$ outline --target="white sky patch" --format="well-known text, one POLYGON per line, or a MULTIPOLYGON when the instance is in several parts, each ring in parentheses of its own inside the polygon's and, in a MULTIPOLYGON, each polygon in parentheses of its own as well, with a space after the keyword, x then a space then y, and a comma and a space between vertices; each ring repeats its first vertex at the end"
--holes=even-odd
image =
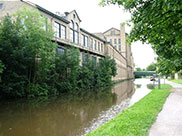
MULTIPOLYGON (((97 32, 104 32, 112 27, 114 27, 118 29, 120 29, 120 23, 130 19, 131 15, 123 10, 123 8, 119 8, 119 6, 115 5, 106 6, 104 7, 100 7, 99 4, 100 0, 29 0, 29 1, 39 5, 48 10, 55 13, 56 12, 64 13, 65 11, 69 12, 73 10, 76 10, 79 16, 82 21, 80 25, 80 27, 92 33, 97 32)), ((154 61, 155 53, 154 55, 153 51, 149 45, 144 45, 143 46, 141 42, 137 42, 132 45, 132 50, 134 58, 135 66, 138 67, 145 68, 154 61)), ((126 27, 126 32, 129 33, 131 29, 131 28, 126 27)))

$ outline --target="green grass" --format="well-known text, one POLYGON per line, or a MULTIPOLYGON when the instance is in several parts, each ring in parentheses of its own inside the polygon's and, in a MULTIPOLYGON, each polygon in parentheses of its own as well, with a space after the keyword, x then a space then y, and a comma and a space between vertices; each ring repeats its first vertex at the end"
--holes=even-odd
POLYGON ((182 79, 171 79, 168 81, 171 81, 177 83, 182 84, 182 79))
POLYGON ((125 110, 115 117, 115 118, 104 124, 94 131, 94 132, 87 134, 87 136, 144 136, 148 135, 148 131, 149 129, 156 119, 156 117, 161 110, 164 103, 166 99, 170 93, 170 89, 173 88, 169 85, 162 85, 160 90, 156 88, 157 89, 152 90, 149 94, 129 108, 125 110))

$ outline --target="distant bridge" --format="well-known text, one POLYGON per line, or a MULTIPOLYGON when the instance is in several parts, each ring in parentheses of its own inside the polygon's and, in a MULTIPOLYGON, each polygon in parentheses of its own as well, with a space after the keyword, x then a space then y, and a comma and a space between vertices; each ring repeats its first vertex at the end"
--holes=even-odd
POLYGON ((155 71, 140 71, 138 72, 134 72, 134 75, 137 76, 153 76, 157 74, 155 71))

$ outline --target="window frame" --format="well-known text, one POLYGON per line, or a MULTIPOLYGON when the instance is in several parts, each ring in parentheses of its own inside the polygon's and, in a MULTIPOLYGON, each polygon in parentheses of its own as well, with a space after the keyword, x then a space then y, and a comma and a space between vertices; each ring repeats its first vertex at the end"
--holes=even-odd
POLYGON ((121 44, 119 44, 119 50, 121 53, 121 44))
POLYGON ((61 54, 60 55, 65 53, 65 49, 58 47, 56 51, 57 54, 61 54))
POLYGON ((97 40, 95 40, 94 49, 95 50, 97 50, 97 40))
POLYGON ((102 44, 101 42, 101 52, 104 52, 103 42, 102 44))
POLYGON ((90 38, 90 47, 93 51, 93 40, 94 39, 90 38))
POLYGON ((0 11, 4 9, 4 3, 0 3, 0 11))
POLYGON ((114 44, 117 44, 117 39, 114 39, 114 44))
POLYGON ((117 51, 117 45, 114 45, 114 47, 117 51))
POLYGON ((59 23, 55 21, 54 24, 54 30, 55 34, 53 35, 57 38, 60 38, 60 24, 59 23))
POLYGON ((98 42, 98 49, 99 53, 101 50, 100 46, 100 42, 98 42))
POLYGON ((112 39, 110 39, 110 44, 112 44, 112 39))
POLYGON ((61 24, 60 25, 60 32, 61 36, 60 34, 62 40, 63 38, 65 41, 66 37, 66 26, 65 26, 61 24), (64 31, 63 29, 64 27, 64 31), (63 30, 63 31, 62 32, 62 30, 63 30), (63 32, 64 32, 64 33, 63 34, 63 32))
POLYGON ((74 23, 74 21, 73 20, 71 20, 71 24, 70 24, 70 41, 76 44, 79 44, 79 26, 78 23, 74 23), (71 31, 73 32, 71 33, 71 31), (72 36, 71 36, 72 35, 72 36), (71 38, 72 37, 72 38, 71 38))
POLYGON ((119 38, 118 41, 119 44, 121 44, 121 38, 119 38))
POLYGON ((85 47, 88 47, 88 36, 87 36, 83 34, 81 34, 81 45, 85 47))
POLYGON ((92 62, 96 64, 97 62, 97 57, 96 56, 92 56, 92 62))

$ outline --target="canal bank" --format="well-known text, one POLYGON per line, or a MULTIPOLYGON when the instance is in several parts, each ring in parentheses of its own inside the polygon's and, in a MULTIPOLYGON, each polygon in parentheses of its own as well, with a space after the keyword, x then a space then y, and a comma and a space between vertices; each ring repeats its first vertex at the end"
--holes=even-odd
POLYGON ((42 135, 47 136, 54 134, 54 136, 79 136, 85 134, 94 130, 99 126, 111 119, 115 117, 116 115, 136 101, 138 100, 133 98, 144 90, 150 92, 150 87, 146 84, 150 84, 150 80, 137 80, 136 85, 132 80, 126 81, 116 84, 111 88, 101 91, 95 93, 86 91, 78 95, 67 95, 60 97, 40 97, 35 99, 27 100, 23 100, 23 99, 15 101, 15 100, 0 102, 0 135, 7 136, 33 136, 31 135, 38 136, 42 135))
POLYGON ((169 85, 163 85, 162 84, 161 89, 155 89, 150 93, 138 102, 133 105, 126 110, 119 114, 112 120, 108 122, 101 126, 93 132, 88 134, 87 136, 96 136, 100 135, 115 136, 123 135, 124 136, 128 136, 132 135, 136 136, 147 135, 150 127, 155 120, 157 115, 160 111, 166 99, 170 93, 171 86, 169 85))

